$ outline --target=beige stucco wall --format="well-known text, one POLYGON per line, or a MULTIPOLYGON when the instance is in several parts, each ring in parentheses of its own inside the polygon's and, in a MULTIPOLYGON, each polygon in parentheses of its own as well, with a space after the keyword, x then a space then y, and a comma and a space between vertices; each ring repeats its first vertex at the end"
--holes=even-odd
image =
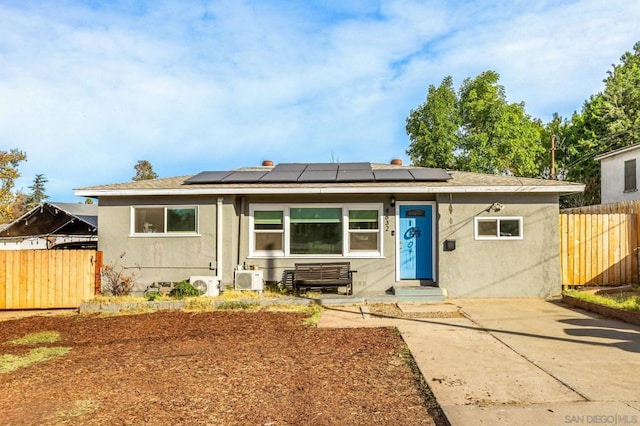
POLYGON ((438 196, 439 230, 438 254, 439 258, 438 279, 439 286, 446 289, 450 297, 546 297, 560 293, 561 287, 559 256, 558 215, 558 195, 497 194, 493 195, 453 194, 450 214, 449 195, 438 196), (474 220, 476 216, 494 217, 499 216, 523 216, 523 240, 474 240, 474 220), (456 239, 456 250, 448 252, 443 251, 443 242, 448 239, 456 239), (488 207, 495 202, 503 203, 504 207, 500 212, 487 212, 488 207))

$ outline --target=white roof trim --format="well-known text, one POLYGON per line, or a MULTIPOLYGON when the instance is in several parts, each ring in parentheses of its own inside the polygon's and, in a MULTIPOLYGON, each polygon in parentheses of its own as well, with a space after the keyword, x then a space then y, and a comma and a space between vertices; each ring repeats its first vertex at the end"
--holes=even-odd
POLYGON ((520 185, 512 186, 418 186, 404 187, 400 186, 352 187, 342 186, 322 187, 268 188, 236 187, 196 188, 152 189, 99 189, 95 190, 85 189, 74 190, 74 195, 84 197, 119 196, 157 196, 180 195, 233 195, 240 194, 245 195, 268 194, 343 194, 354 193, 377 194, 440 193, 575 193, 584 191, 584 184, 575 185, 533 186, 524 186, 520 185))
POLYGON ((610 157, 625 153, 629 151, 632 151, 640 148, 640 144, 637 144, 622 148, 602 154, 594 157, 594 161, 599 161, 610 157))

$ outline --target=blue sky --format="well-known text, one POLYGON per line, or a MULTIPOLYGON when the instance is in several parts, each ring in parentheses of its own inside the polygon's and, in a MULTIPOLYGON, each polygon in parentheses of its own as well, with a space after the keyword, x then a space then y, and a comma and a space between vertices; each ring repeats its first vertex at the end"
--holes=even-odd
POLYGON ((16 185, 26 191, 38 172, 48 177, 47 191, 52 201, 74 201, 73 188, 131 180, 137 160, 148 159, 161 177, 193 174, 205 170, 223 170, 261 163, 265 158, 277 162, 352 161, 386 162, 395 157, 408 162, 405 152, 409 143, 404 128, 407 114, 425 100, 427 87, 451 75, 457 88, 463 80, 491 68, 499 73, 510 102, 524 102, 528 113, 547 122, 555 111, 566 117, 580 109, 586 98, 602 89, 606 72, 639 38, 640 2, 624 0, 529 1, 292 1, 278 0, 240 1, 44 1, 6 0, 0 3, 0 149, 18 148, 26 152, 29 160, 20 166, 22 177, 16 185))

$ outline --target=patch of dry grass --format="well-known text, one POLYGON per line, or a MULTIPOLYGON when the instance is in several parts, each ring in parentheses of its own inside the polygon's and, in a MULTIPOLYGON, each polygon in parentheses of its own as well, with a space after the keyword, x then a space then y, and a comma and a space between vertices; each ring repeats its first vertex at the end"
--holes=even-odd
POLYGON ((66 355, 72 348, 67 347, 41 347, 32 349, 26 354, 21 356, 9 354, 0 355, 0 374, 7 373, 29 366, 36 363, 41 362, 57 357, 66 355))
POLYGON ((60 338, 60 333, 53 331, 41 331, 43 332, 31 333, 26 335, 22 337, 7 342, 14 345, 44 344, 49 343, 53 343, 57 342, 60 338))

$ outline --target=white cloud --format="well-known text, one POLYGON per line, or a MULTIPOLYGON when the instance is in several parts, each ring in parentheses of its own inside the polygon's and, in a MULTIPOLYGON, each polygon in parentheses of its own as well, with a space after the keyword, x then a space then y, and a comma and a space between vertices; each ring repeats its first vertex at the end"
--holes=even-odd
POLYGON ((332 154, 342 161, 385 161, 403 155, 408 145, 403 123, 410 110, 423 102, 428 84, 439 84, 445 75, 453 75, 456 84, 489 68, 498 71, 510 101, 525 101, 530 113, 546 120, 556 111, 567 116, 601 86, 607 69, 626 50, 632 49, 640 12, 635 2, 586 0, 567 2, 452 2, 440 1, 301 2, 295 3, 245 1, 171 2, 162 5, 128 2, 100 8, 79 2, 0 5, 3 22, 0 32, 0 149, 20 148, 29 154, 19 186, 26 188, 38 172, 48 176, 48 193, 56 200, 70 199, 73 187, 130 180, 135 162, 146 158, 163 177, 255 164, 267 158, 277 161, 328 161, 332 154))

